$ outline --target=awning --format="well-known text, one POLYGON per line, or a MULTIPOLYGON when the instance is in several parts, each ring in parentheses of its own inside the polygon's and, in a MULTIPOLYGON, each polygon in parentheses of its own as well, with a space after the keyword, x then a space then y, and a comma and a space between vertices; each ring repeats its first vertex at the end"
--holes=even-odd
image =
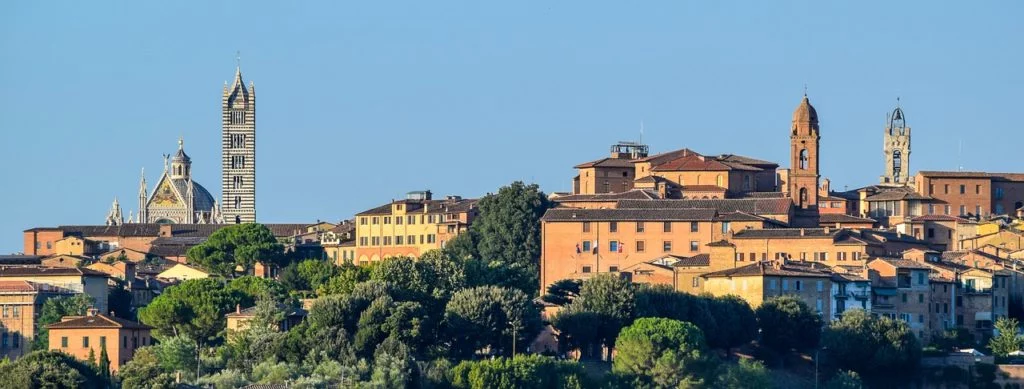
POLYGON ((897 291, 896 289, 888 288, 874 288, 872 291, 874 294, 882 296, 893 296, 897 295, 897 291))
POLYGON ((992 321, 992 316, 991 312, 977 312, 975 315, 975 321, 992 321))

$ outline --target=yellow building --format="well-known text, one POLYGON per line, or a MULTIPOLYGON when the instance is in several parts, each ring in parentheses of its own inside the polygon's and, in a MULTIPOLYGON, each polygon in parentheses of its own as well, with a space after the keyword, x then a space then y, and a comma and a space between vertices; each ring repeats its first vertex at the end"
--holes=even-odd
POLYGON ((430 191, 409 192, 405 200, 396 201, 356 214, 356 236, 355 255, 360 265, 395 256, 403 256, 418 257, 430 250, 442 248, 450 240, 459 234, 466 231, 478 213, 475 199, 463 199, 457 196, 449 196, 442 200, 433 200, 430 191))
POLYGON ((701 276, 704 280, 704 292, 715 296, 736 295, 748 302, 755 309, 763 302, 775 296, 792 295, 797 297, 817 312, 827 315, 831 312, 832 274, 830 270, 818 264, 790 261, 760 261, 753 264, 705 274, 701 276))
POLYGON ((206 272, 199 269, 182 264, 177 264, 158 274, 156 278, 169 280, 182 281, 196 279, 208 278, 210 275, 206 272))

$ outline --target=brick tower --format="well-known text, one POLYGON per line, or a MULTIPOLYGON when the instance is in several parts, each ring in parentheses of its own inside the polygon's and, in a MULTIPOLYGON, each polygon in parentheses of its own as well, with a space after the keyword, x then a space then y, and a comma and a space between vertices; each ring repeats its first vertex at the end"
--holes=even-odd
POLYGON ((881 184, 900 185, 907 185, 909 181, 911 128, 906 125, 903 111, 900 107, 897 98, 897 106, 888 117, 884 135, 885 174, 880 179, 881 184))
POLYGON ((240 223, 255 222, 255 190, 256 186, 255 177, 256 158, 255 149, 256 138, 255 133, 255 90, 252 82, 247 88, 238 67, 232 85, 225 83, 222 101, 222 200, 221 204, 224 223, 240 223))
POLYGON ((789 195, 798 209, 807 209, 816 208, 818 197, 818 185, 820 177, 819 164, 819 144, 820 138, 817 112, 805 95, 793 114, 791 132, 791 156, 790 167, 787 180, 789 195))

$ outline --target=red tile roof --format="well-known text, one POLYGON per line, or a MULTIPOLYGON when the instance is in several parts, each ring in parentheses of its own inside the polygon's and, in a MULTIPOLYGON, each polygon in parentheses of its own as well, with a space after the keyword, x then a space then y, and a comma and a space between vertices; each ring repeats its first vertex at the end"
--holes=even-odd
POLYGON ((92 328, 112 328, 135 329, 152 329, 152 327, 139 323, 115 317, 108 316, 104 314, 98 314, 91 316, 82 316, 59 322, 48 325, 47 328, 52 329, 69 329, 92 328))

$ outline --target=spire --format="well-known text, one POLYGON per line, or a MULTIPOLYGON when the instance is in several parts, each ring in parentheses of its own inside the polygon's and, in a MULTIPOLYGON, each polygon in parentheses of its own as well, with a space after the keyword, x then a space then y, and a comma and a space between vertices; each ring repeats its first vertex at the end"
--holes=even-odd
POLYGON ((106 226, 115 226, 122 225, 124 222, 121 209, 117 197, 115 197, 111 209, 108 213, 106 220, 106 226))
POLYGON ((147 190, 144 169, 143 167, 140 175, 140 179, 139 196, 143 198, 147 197, 147 190))

